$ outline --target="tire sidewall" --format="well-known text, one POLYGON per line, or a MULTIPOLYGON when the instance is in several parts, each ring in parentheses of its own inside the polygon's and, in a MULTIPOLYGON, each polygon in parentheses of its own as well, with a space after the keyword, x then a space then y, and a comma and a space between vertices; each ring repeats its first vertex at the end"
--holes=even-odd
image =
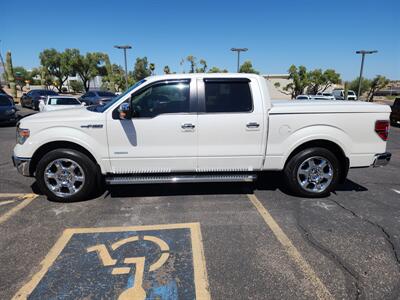
POLYGON ((82 153, 78 151, 70 149, 57 149, 51 151, 44 156, 42 158, 38 163, 35 176, 40 190, 47 196, 49 200, 60 202, 72 202, 84 200, 88 199, 92 193, 95 187, 97 182, 98 174, 96 174, 98 169, 96 165, 89 157, 82 153), (83 186, 79 192, 69 197, 60 197, 52 193, 48 188, 46 184, 44 179, 44 175, 45 169, 49 163, 57 159, 61 159, 63 158, 69 159, 74 161, 80 165, 85 175, 85 182, 83 186))
POLYGON ((316 147, 303 150, 292 157, 286 166, 284 171, 286 180, 292 191, 293 191, 298 195, 305 197, 313 198, 324 197, 328 196, 336 187, 339 181, 341 171, 340 167, 340 163, 336 156, 330 151, 324 148, 318 148, 316 147), (298 182, 297 177, 297 172, 301 164, 307 159, 314 156, 322 157, 328 160, 332 166, 333 170, 333 177, 331 182, 327 188, 323 192, 315 193, 307 191, 302 188, 298 182))

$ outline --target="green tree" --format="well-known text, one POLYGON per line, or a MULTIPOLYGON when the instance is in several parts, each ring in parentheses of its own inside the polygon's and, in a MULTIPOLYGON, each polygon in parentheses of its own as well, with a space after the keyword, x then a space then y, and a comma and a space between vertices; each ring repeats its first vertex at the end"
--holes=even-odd
POLYGON ((106 74, 104 75, 102 79, 103 83, 106 83, 106 87, 112 92, 115 92, 115 83, 113 71, 113 66, 112 66, 108 55, 107 54, 103 54, 103 56, 102 60, 103 60, 105 64, 106 74))
POLYGON ((207 63, 204 59, 200 59, 199 64, 202 66, 198 68, 196 68, 196 73, 206 73, 207 69, 207 63))
POLYGON ((163 70, 165 74, 170 74, 171 73, 170 69, 168 65, 164 66, 164 69, 163 70))
POLYGON ((13 67, 12 60, 12 56, 10 51, 9 50, 6 54, 6 71, 8 79, 9 86, 11 90, 11 96, 14 98, 18 97, 17 96, 16 86, 15 81, 13 67))
POLYGON ((54 82, 59 92, 62 92, 62 87, 65 81, 67 80, 68 76, 73 76, 73 68, 71 63, 73 57, 71 57, 73 51, 58 52, 56 49, 46 49, 41 52, 39 56, 41 64, 47 71, 49 75, 55 78, 54 82))
POLYGON ((223 69, 223 70, 219 68, 214 66, 215 67, 213 67, 207 71, 209 72, 207 73, 226 73, 229 72, 225 69, 223 69))
POLYGON ((373 101, 373 97, 375 92, 383 88, 389 84, 390 80, 386 78, 387 77, 380 75, 378 75, 373 79, 371 81, 370 89, 368 93, 367 100, 371 102, 373 101))
POLYGON ((135 81, 139 81, 151 75, 151 71, 149 65, 149 63, 146 56, 141 58, 139 56, 136 60, 133 73, 133 78, 135 81))
POLYGON ((84 88, 87 93, 90 87, 90 81, 98 75, 99 75, 100 64, 104 62, 104 54, 96 52, 92 53, 89 52, 85 55, 81 55, 79 49, 66 49, 64 53, 66 53, 71 59, 70 63, 72 68, 72 72, 78 74, 82 81, 84 88))
POLYGON ((23 67, 22 66, 18 66, 13 68, 14 76, 17 87, 19 85, 21 92, 26 83, 25 82, 27 81, 32 82, 32 73, 28 71, 23 67))
POLYGON ((84 91, 84 85, 81 81, 75 80, 70 80, 69 84, 70 84, 71 89, 76 93, 79 93, 84 91))
POLYGON ((259 74, 259 72, 254 69, 252 64, 251 61, 248 60, 246 61, 240 66, 239 73, 250 73, 259 74))
MULTIPOLYGON (((362 77, 361 83, 360 96, 369 90, 370 90, 371 85, 371 81, 369 79, 363 78, 362 77)), ((350 82, 349 81, 348 89, 353 91, 357 94, 359 82, 359 77, 358 77, 356 78, 350 82)))
MULTIPOLYGON (((299 95, 303 94, 305 90, 308 87, 309 83, 308 74, 306 67, 302 66, 296 67, 295 65, 291 65, 288 71, 289 75, 288 79, 292 81, 288 84, 282 88, 281 92, 285 94, 290 95, 292 99, 296 98, 299 95)), ((280 88, 281 87, 279 83, 274 84, 276 88, 280 88)))
POLYGON ((155 64, 154 63, 150 63, 149 66, 150 72, 151 70, 151 75, 154 75, 155 68, 155 64))
POLYGON ((192 55, 188 55, 186 58, 186 62, 187 60, 190 64, 190 73, 194 73, 196 68, 197 62, 196 63, 197 58, 192 55))
POLYGON ((327 69, 323 73, 321 69, 315 69, 317 70, 310 71, 307 76, 308 77, 309 85, 307 89, 307 93, 315 95, 319 92, 323 92, 327 89, 334 84, 337 84, 341 82, 340 75, 341 74, 336 73, 336 71, 332 69, 327 69))

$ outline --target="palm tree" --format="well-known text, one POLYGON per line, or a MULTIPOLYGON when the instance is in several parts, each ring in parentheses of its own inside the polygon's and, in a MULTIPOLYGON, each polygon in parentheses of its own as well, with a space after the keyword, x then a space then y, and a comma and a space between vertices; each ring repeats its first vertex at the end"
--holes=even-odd
POLYGON ((151 71, 151 75, 154 75, 155 65, 154 63, 150 63, 149 67, 151 71))
POLYGON ((164 68, 164 73, 166 74, 170 74, 170 69, 168 65, 167 64, 164 68))

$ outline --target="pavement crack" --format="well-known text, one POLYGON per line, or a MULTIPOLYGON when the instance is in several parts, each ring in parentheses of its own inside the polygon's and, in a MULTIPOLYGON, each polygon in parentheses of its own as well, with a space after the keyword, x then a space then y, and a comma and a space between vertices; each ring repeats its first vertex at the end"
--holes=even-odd
MULTIPOLYGON (((326 199, 334 203, 338 206, 344 210, 348 212, 356 218, 357 218, 364 222, 373 226, 383 233, 383 235, 391 251, 396 262, 397 268, 400 273, 400 262, 399 251, 396 246, 394 241, 393 241, 392 237, 389 233, 383 226, 378 223, 373 221, 358 214, 354 211, 349 208, 348 208, 339 202, 333 199, 326 199)), ((400 294, 400 284, 397 284, 391 293, 390 297, 387 298, 389 299, 398 299, 398 295, 400 294)))
POLYGON ((400 270, 400 255, 391 236, 388 232, 383 226, 376 222, 374 222, 369 219, 365 218, 362 216, 357 214, 357 213, 341 204, 341 203, 335 200, 331 199, 328 199, 333 202, 340 207, 350 213, 355 217, 360 219, 369 224, 379 229, 383 234, 392 251, 394 257, 398 266, 399 272, 400 270))
POLYGON ((316 240, 312 234, 299 222, 299 218, 297 218, 297 226, 301 231, 302 235, 307 242, 315 249, 323 255, 328 258, 336 264, 344 273, 349 275, 353 280, 353 284, 346 282, 348 294, 354 294, 356 300, 361 298, 362 300, 363 291, 359 274, 350 266, 346 263, 335 253, 326 247, 316 240), (354 289, 356 291, 350 291, 354 289))

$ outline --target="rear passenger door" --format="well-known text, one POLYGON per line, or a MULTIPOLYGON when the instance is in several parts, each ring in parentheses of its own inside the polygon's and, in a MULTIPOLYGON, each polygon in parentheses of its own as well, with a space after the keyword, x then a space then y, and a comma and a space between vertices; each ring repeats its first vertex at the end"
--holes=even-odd
POLYGON ((263 146, 266 124, 263 112, 263 102, 258 82, 243 78, 206 78, 198 80, 199 113, 198 118, 198 171, 249 171, 260 169, 262 164, 264 155, 263 146))

